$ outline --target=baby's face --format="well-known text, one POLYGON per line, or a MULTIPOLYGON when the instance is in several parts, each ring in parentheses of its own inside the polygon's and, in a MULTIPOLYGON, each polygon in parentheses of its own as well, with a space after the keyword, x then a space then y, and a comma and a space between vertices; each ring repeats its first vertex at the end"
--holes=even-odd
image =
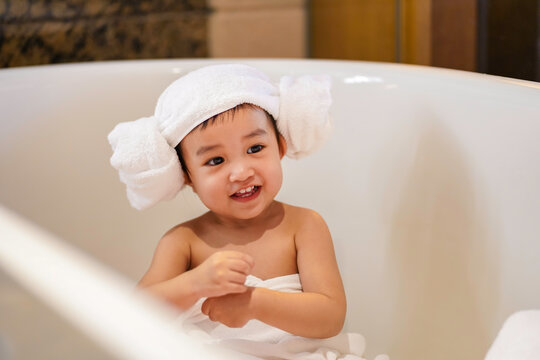
POLYGON ((235 114, 208 124, 206 128, 197 128, 184 138, 181 145, 185 162, 190 174, 189 184, 208 208, 219 215, 235 219, 251 219, 261 214, 272 202, 282 185, 282 175, 281 160, 283 153, 280 148, 270 120, 262 110, 249 107, 241 107, 235 114))

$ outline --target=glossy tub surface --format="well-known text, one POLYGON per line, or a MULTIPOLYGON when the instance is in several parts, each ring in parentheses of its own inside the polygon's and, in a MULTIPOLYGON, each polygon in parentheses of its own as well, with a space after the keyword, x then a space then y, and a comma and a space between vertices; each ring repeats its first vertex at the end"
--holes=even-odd
MULTIPOLYGON (((312 156, 298 161, 284 159, 284 185, 277 199, 318 211, 329 222, 348 298, 347 331, 361 332, 367 339, 367 358, 383 352, 398 360, 427 359, 482 359, 505 318, 517 310, 540 308, 540 84, 472 73, 415 66, 339 61, 279 60, 237 60, 260 68, 276 80, 282 75, 329 74, 333 77, 333 114, 335 130, 328 144, 312 156)), ((106 136, 116 123, 150 115, 162 90, 181 74, 206 64, 232 62, 223 60, 173 60, 97 63, 20 68, 0 71, 0 203, 71 243, 134 282, 141 277, 149 264, 157 241, 167 229, 206 210, 192 193, 184 190, 176 199, 140 213, 129 207, 123 186, 109 163, 111 152, 106 136)), ((40 308, 26 318, 12 315, 22 311, 8 294, 20 293, 17 283, 3 273, 1 314, 11 314, 0 329, 16 350, 22 346, 16 335, 24 330, 21 321, 48 318, 47 308, 40 308)), ((52 343, 70 328, 59 326, 57 335, 48 326, 29 325, 34 333, 25 346, 57 354, 93 354, 93 347, 75 338, 66 349, 35 343, 40 336, 52 343)))

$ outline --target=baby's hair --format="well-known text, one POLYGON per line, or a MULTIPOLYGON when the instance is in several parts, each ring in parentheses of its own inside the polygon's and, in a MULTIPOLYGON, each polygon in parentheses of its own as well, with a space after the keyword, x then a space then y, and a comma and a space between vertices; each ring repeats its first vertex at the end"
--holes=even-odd
MULTIPOLYGON (((222 121, 226 119, 232 119, 236 113, 240 110, 247 108, 257 110, 262 110, 270 121, 271 121, 278 145, 280 144, 280 140, 279 136, 280 134, 278 130, 276 121, 271 114, 270 114, 265 110, 255 105, 247 103, 243 103, 223 112, 213 116, 203 122, 194 129, 199 129, 203 130, 209 125, 207 124, 213 125, 217 121, 222 121)), ((189 171, 183 157, 181 146, 181 142, 175 147, 183 172, 189 177, 189 171)))

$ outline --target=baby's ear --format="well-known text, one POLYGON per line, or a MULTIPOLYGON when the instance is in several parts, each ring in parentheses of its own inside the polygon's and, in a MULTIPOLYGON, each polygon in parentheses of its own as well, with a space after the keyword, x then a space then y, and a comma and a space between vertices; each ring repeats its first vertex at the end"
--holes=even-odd
POLYGON ((193 184, 191 180, 189 175, 184 171, 182 171, 182 173, 184 180, 184 184, 193 188, 193 184))
POLYGON ((279 142, 278 144, 280 156, 281 160, 283 158, 287 151, 287 144, 284 138, 280 133, 279 135, 279 142))

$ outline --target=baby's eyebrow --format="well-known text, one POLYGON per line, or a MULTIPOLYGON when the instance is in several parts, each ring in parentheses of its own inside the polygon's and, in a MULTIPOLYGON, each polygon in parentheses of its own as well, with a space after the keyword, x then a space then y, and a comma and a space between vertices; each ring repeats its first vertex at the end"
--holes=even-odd
POLYGON ((208 146, 204 146, 199 148, 196 153, 196 156, 200 156, 207 152, 208 152, 216 148, 221 147, 220 145, 210 145, 208 146))
POLYGON ((250 138, 263 135, 265 135, 268 133, 263 129, 259 128, 244 136, 244 138, 250 138))

